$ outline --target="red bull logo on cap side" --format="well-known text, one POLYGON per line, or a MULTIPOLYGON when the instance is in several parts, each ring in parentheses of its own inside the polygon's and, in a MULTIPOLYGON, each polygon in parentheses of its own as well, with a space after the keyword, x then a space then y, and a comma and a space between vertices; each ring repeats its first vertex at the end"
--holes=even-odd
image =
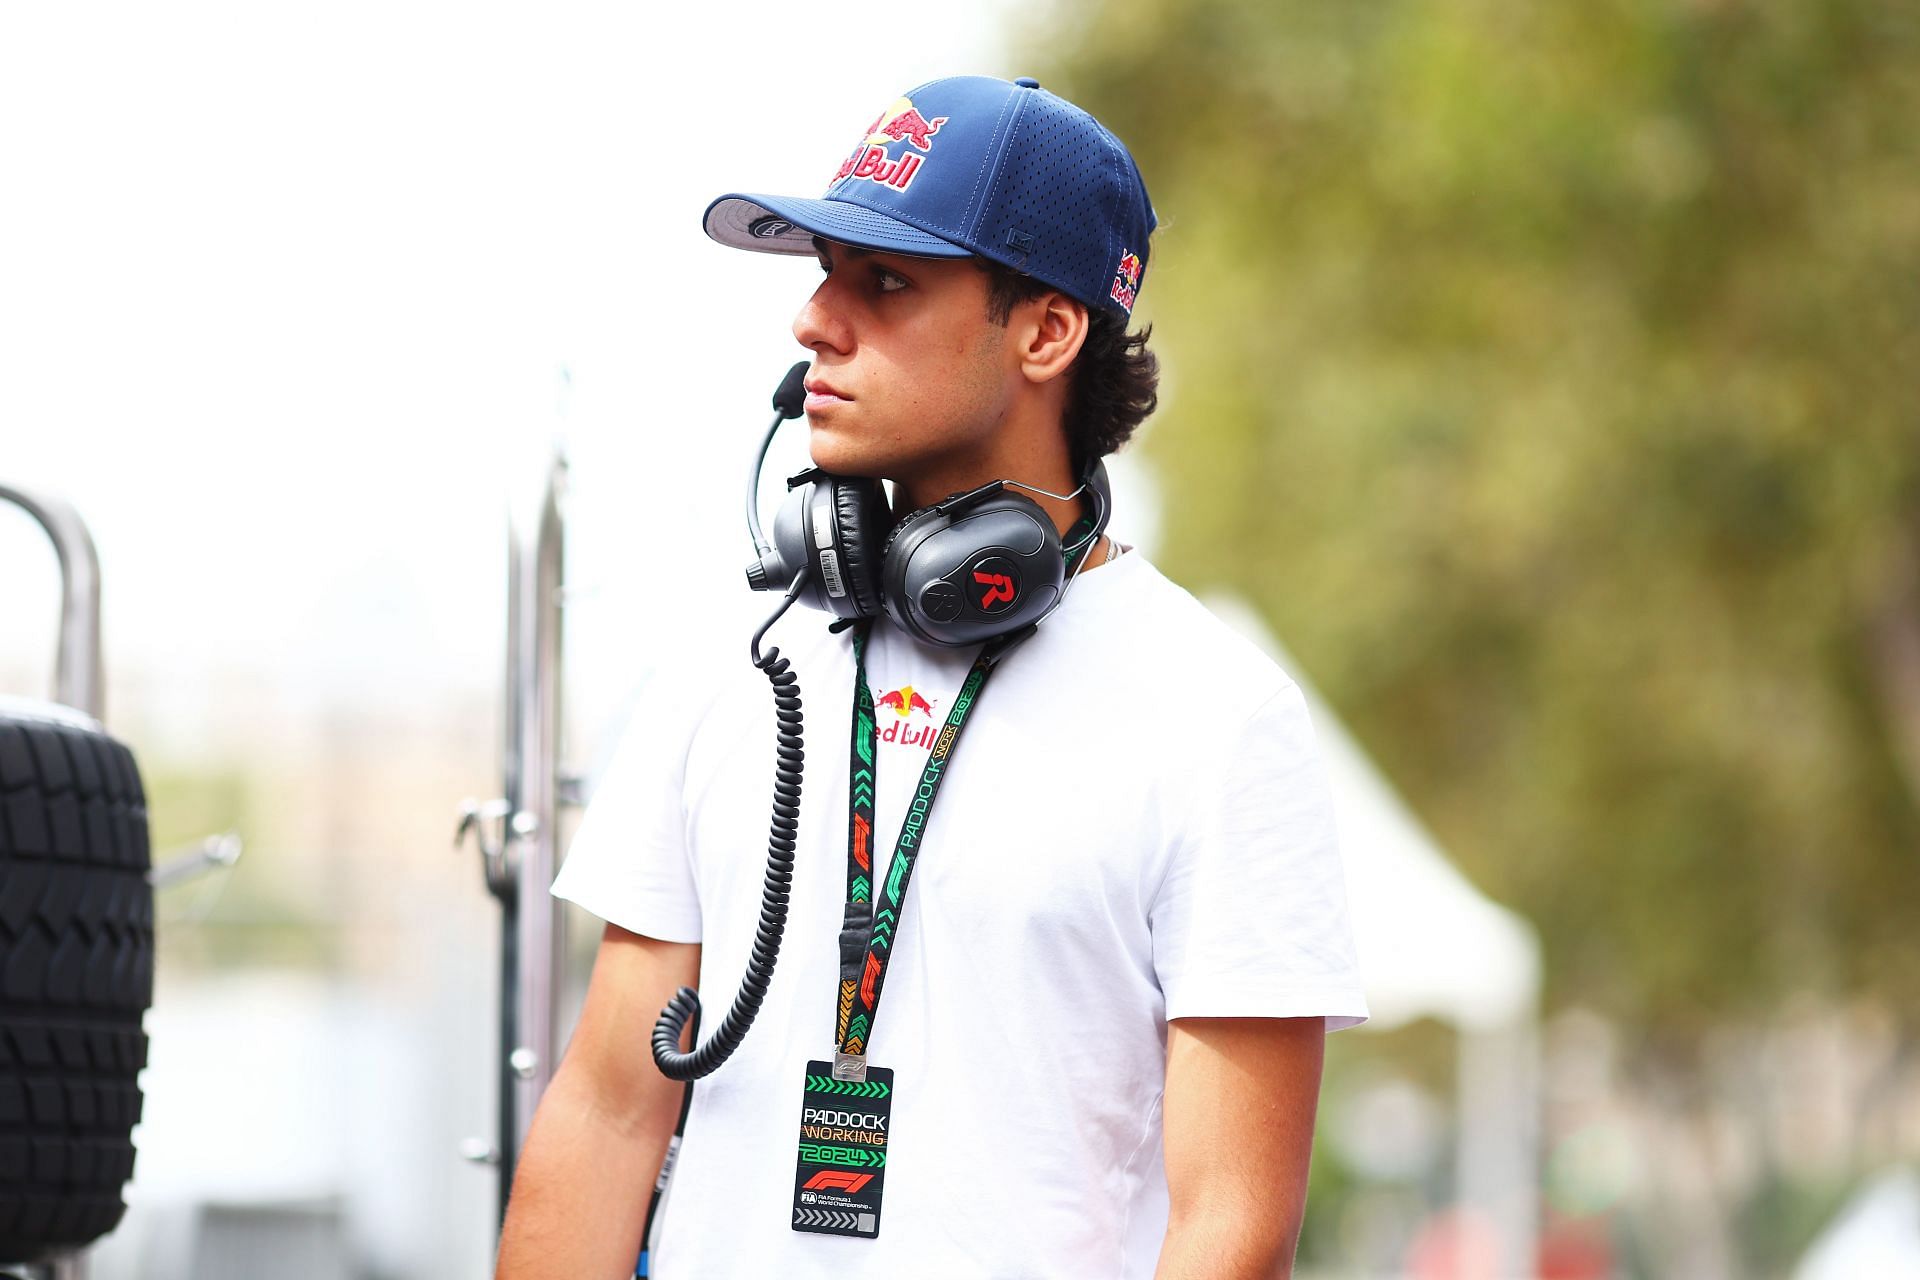
POLYGON ((934 137, 948 120, 946 115, 929 119, 918 112, 909 98, 902 96, 874 120, 853 152, 839 167, 830 186, 848 179, 867 180, 899 190, 907 190, 923 162, 923 155, 931 151, 934 137), (904 141, 909 149, 891 158, 887 151, 904 141))
POLYGON ((1120 260, 1110 290, 1110 297, 1130 313, 1134 304, 1141 281, 1142 265, 1138 256, 1130 251, 1124 254, 1120 260))

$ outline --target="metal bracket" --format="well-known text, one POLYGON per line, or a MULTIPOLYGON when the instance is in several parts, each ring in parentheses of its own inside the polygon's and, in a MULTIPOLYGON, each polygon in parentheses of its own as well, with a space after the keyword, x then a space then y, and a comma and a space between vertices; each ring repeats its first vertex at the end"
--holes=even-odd
POLYGON ((237 832, 229 831, 218 835, 211 835, 189 845, 172 850, 153 866, 148 875, 149 883, 157 889, 186 881, 217 869, 229 868, 236 864, 243 852, 243 841, 237 832))

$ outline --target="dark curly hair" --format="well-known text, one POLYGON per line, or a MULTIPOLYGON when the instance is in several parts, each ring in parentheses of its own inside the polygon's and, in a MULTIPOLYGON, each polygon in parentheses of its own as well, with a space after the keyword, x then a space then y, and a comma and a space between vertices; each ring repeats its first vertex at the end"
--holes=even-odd
MULTIPOLYGON (((1124 319, 1103 308, 1089 309, 1089 332, 1071 370, 1072 380, 1064 423, 1076 471, 1093 458, 1103 457, 1119 449, 1157 405, 1158 359, 1147 347, 1152 326, 1128 335, 1124 319)), ((1048 291, 1052 287, 989 259, 974 258, 988 278, 988 316, 995 323, 1006 326, 1016 305, 1048 291)))

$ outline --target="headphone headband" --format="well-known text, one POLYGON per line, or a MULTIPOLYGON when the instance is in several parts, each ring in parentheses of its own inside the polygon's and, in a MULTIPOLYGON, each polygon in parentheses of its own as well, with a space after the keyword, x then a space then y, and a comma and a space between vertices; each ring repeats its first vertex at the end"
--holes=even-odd
POLYGON ((1111 513, 1111 491, 1102 459, 1086 461, 1073 492, 1057 494, 1022 481, 1000 478, 941 499, 894 522, 879 480, 835 475, 815 465, 787 478, 789 492, 775 520, 772 540, 765 539, 758 518, 758 491, 766 453, 781 423, 800 414, 796 396, 787 394, 805 373, 804 361, 791 369, 775 398, 775 418, 762 440, 749 479, 747 517, 757 554, 746 575, 753 590, 781 590, 843 620, 885 615, 910 634, 935 645, 961 647, 1004 636, 1024 637, 1059 605, 1088 558, 1082 554, 1067 574, 1067 561, 1101 537, 1111 513), (1066 502, 1092 489, 1093 509, 1091 532, 1065 547, 1050 515, 1022 490, 1066 502))
POLYGON ((838 475, 813 466, 788 478, 789 495, 774 523, 772 546, 747 573, 758 589, 779 589, 806 575, 798 599, 844 620, 885 615, 914 637, 944 647, 963 647, 1033 628, 1061 604, 1073 577, 1085 567, 1086 557, 1073 558, 1099 538, 1108 521, 1112 501, 1103 463, 1095 458, 1073 491, 1061 495, 1018 480, 999 479, 947 496, 888 525, 890 511, 879 480, 838 475), (1051 516, 1022 489, 1064 501, 1080 496, 1091 508, 1092 528, 1065 546, 1051 516))

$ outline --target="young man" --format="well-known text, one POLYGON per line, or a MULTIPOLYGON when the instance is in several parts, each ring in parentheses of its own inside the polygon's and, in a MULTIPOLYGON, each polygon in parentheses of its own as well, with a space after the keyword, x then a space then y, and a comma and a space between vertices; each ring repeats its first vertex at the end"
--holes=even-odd
MULTIPOLYGON (((660 1277, 1268 1277, 1288 1274, 1301 1218, 1325 1031, 1364 1020, 1326 787, 1299 688, 1135 552, 1103 536, 1086 548, 1063 602, 979 687, 929 813, 922 771, 979 650, 926 645, 882 617, 868 627, 861 656, 876 718, 872 833, 849 834, 855 768, 839 737, 857 676, 853 636, 800 609, 771 633, 798 672, 809 706, 805 790, 787 936, 759 1018, 729 1062, 698 1084, 651 1264, 660 1277), (808 1067, 846 1048, 840 941, 853 845, 870 851, 874 888, 901 867, 896 837, 909 824, 917 839, 878 1004, 859 1047, 891 1106, 811 1107, 821 1086, 808 1067), (827 1211, 883 1176, 883 1207, 870 1216, 827 1211)), ((1155 220, 1131 155, 1091 116, 1030 82, 957 77, 914 88, 869 126, 822 200, 726 195, 707 210, 708 235, 741 248, 817 254, 825 277, 793 322, 812 359, 805 403, 813 462, 831 473, 892 479, 896 515, 997 479, 1068 495, 1088 463, 1120 445, 1153 406, 1154 361, 1127 328, 1155 220)), ((675 988, 699 980, 712 1028, 733 995, 757 926, 774 721, 766 681, 743 662, 717 680, 679 678, 634 722, 552 889, 608 921, 581 1020, 525 1143, 500 1249, 501 1280, 627 1276, 682 1092, 653 1066, 649 1031, 675 988)), ((1084 496, 1036 498, 1064 538, 1085 513, 1084 496)))

